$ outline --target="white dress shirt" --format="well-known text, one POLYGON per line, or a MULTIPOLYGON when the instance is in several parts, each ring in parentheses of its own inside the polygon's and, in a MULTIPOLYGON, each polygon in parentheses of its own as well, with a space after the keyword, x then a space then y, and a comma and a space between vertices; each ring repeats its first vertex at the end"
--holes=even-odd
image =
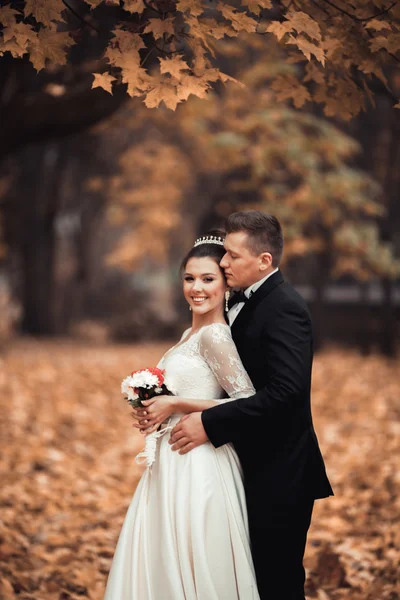
MULTIPOLYGON (((262 279, 256 282, 247 288, 244 292, 245 296, 248 298, 270 277, 274 274, 280 270, 277 268, 267 275, 262 279)), ((241 310, 245 304, 244 302, 239 302, 233 306, 228 312, 229 325, 232 326, 233 323, 241 310)))

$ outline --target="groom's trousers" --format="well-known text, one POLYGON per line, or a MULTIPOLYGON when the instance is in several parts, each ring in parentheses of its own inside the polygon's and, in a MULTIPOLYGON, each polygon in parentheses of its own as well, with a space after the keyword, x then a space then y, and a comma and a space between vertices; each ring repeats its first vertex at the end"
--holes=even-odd
POLYGON ((249 523, 252 552, 257 579, 257 583, 261 600, 305 600, 304 592, 305 572, 303 566, 303 559, 307 534, 310 524, 314 500, 302 500, 295 504, 279 504, 265 506, 262 516, 259 512, 257 516, 249 509, 249 523))

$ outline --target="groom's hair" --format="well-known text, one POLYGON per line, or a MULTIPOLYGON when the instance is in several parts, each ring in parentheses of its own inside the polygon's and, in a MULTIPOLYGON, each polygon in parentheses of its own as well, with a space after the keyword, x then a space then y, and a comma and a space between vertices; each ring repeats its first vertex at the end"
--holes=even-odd
POLYGON ((283 234, 281 226, 277 218, 270 214, 261 211, 253 210, 247 210, 233 213, 229 215, 226 221, 225 227, 227 234, 244 231, 247 235, 248 245, 249 250, 256 256, 264 252, 269 252, 272 256, 272 266, 276 268, 280 263, 283 251, 283 234))

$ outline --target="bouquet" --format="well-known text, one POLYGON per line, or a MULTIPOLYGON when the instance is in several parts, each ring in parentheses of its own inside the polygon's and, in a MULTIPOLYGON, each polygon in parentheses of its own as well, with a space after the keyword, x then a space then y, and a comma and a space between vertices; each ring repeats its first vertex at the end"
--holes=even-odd
MULTIPOLYGON (((148 400, 158 395, 173 395, 170 385, 166 380, 165 371, 156 367, 154 368, 147 368, 135 371, 129 376, 124 379, 121 384, 121 390, 129 404, 134 408, 145 408, 141 401, 148 400)), ((155 460, 156 444, 157 439, 173 428, 168 424, 166 428, 161 429, 161 424, 157 431, 146 436, 145 450, 136 456, 136 462, 140 464, 145 461, 147 466, 151 467, 155 460)))

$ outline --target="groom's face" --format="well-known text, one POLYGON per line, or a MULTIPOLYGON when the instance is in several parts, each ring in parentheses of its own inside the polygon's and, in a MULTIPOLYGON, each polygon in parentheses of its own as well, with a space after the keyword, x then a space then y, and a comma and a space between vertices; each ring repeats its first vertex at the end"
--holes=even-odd
POLYGON ((246 232, 235 232, 226 234, 224 245, 226 252, 220 263, 220 265, 224 270, 228 286, 231 288, 246 288, 258 281, 266 275, 264 261, 259 258, 263 255, 257 256, 250 250, 248 242, 248 237, 246 232))

